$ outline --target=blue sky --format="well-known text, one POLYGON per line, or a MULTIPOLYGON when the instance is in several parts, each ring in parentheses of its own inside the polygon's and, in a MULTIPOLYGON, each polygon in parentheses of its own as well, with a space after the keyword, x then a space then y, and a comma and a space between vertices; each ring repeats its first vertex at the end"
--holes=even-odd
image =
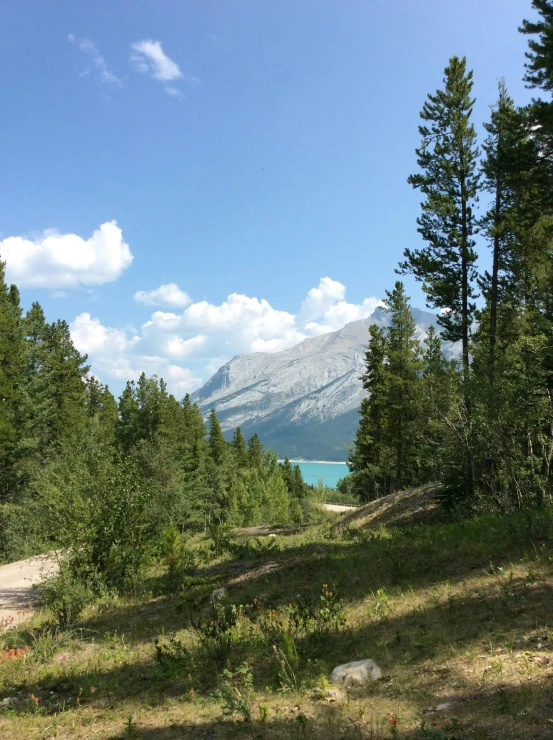
MULTIPOLYGON (((66 318, 80 349, 89 353, 93 371, 119 393, 125 380, 142 372, 162 374, 178 396, 204 382, 220 364, 239 352, 279 349, 368 314, 395 280, 394 269, 406 246, 415 247, 419 196, 405 181, 416 168, 419 113, 427 94, 439 87, 450 55, 466 55, 475 76, 475 120, 480 127, 497 95, 497 80, 504 75, 510 93, 522 104, 530 98, 521 81, 527 40, 516 31, 522 19, 530 15, 530 0, 213 0, 57 2, 7 0, 0 5, 2 98, 0 218, 0 254, 7 263, 8 277, 20 284, 24 306, 38 299, 50 319, 66 318)), ((418 285, 407 279, 414 306, 425 305, 418 285)))

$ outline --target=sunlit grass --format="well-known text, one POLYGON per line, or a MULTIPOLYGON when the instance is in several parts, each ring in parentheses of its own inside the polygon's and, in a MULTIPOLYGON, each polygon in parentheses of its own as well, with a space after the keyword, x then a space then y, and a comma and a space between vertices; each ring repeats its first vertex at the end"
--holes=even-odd
POLYGON ((175 738, 354 738, 508 738, 525 740, 550 737, 553 705, 549 685, 553 667, 552 516, 543 514, 480 518, 473 521, 370 530, 336 529, 331 520, 292 534, 278 534, 266 551, 264 541, 246 534, 235 541, 234 556, 227 552, 208 564, 209 540, 198 535, 190 545, 205 559, 177 597, 163 593, 163 567, 155 567, 140 593, 125 595, 89 608, 74 628, 60 633, 48 626, 48 614, 39 615, 27 626, 5 632, 0 672, 0 736, 4 738, 134 738, 168 740, 175 738), (325 686, 330 672, 336 664, 369 657, 383 669, 383 681, 343 693, 337 701, 317 698, 312 689, 325 686), (237 613, 231 619, 232 647, 223 664, 216 661, 217 638, 200 620, 209 618, 208 594, 224 584, 237 613), (336 612, 325 612, 337 592, 336 612), (433 712, 423 711, 448 702, 448 708, 433 712), (303 627, 294 623, 307 613, 303 627))

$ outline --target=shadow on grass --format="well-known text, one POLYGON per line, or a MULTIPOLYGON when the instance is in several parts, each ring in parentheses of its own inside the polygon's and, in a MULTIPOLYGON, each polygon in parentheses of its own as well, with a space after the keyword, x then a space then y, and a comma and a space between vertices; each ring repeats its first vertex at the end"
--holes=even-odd
MULTIPOLYGON (((295 640, 300 660, 298 675, 307 687, 315 685, 339 663, 370 657, 382 667, 386 680, 367 686, 361 693, 369 701, 397 699, 407 701, 420 710, 427 706, 451 700, 443 691, 449 684, 458 683, 459 678, 442 663, 462 651, 485 652, 490 658, 461 680, 460 696, 472 695, 486 685, 501 684, 503 670, 515 670, 505 656, 522 649, 528 652, 533 646, 523 640, 524 632, 537 628, 545 629, 553 609, 553 592, 547 585, 502 577, 487 590, 477 589, 471 593, 413 609, 405 614, 374 619, 357 627, 353 626, 321 637, 308 636, 295 640), (495 660, 495 671, 489 672, 485 664, 495 660), (395 683, 406 687, 396 694, 395 683), (494 651, 499 647, 505 654, 498 656, 494 651)), ((132 651, 116 643, 109 669, 102 670, 100 663, 65 668, 64 676, 50 675, 35 683, 27 682, 25 691, 39 697, 44 710, 51 713, 67 711, 86 704, 103 709, 115 707, 119 701, 138 706, 154 706, 168 698, 182 698, 190 695, 209 696, 218 686, 217 671, 204 652, 196 648, 185 651, 180 662, 158 663, 155 658, 155 647, 151 645, 151 657, 133 658, 132 651)), ((271 651, 258 634, 246 631, 230 655, 231 668, 236 668, 247 659, 252 663, 253 689, 263 693, 270 684, 277 690, 276 670, 271 651)), ((25 714, 35 709, 30 705, 15 711, 25 714)), ((486 697, 485 702, 496 702, 498 697, 486 697)))
MULTIPOLYGON (((301 595, 318 596, 322 584, 336 581, 345 604, 356 605, 381 590, 387 591, 428 588, 446 582, 457 584, 484 571, 497 572, 522 559, 538 558, 547 563, 553 532, 553 519, 550 513, 540 516, 520 514, 502 518, 486 517, 457 524, 436 525, 432 527, 413 527, 382 536, 369 532, 361 535, 363 540, 320 541, 303 543, 269 554, 276 567, 268 573, 259 568, 260 561, 239 561, 225 564, 216 574, 209 568, 199 569, 196 580, 191 580, 183 597, 178 600, 163 595, 147 603, 129 601, 82 621, 78 627, 100 634, 117 626, 131 645, 153 639, 163 630, 173 632, 187 626, 187 608, 205 608, 211 590, 226 584, 238 572, 249 571, 250 576, 228 588, 230 602, 250 604, 256 596, 274 609, 296 599, 301 595), (188 602, 184 610, 178 606, 188 602)), ((154 585, 158 593, 162 586, 158 577, 154 585)))
MULTIPOLYGON (((394 737, 404 740, 464 740, 486 738, 490 740, 551 740, 551 724, 549 720, 553 707, 550 684, 547 679, 517 686, 506 686, 492 693, 471 696, 469 700, 458 702, 445 711, 425 715, 418 729, 403 730, 399 721, 394 737)), ((135 737, 141 740, 177 740, 183 738, 194 740, 229 740, 233 738, 272 738, 280 740, 296 740, 312 738, 323 740, 346 740, 361 739, 382 740, 391 736, 389 717, 360 716, 352 707, 322 704, 307 707, 289 717, 271 717, 264 723, 254 720, 250 725, 237 721, 222 719, 207 721, 200 719, 196 722, 175 722, 168 726, 159 727, 136 724, 135 728, 112 736, 109 740, 124 740, 135 737)), ((450 701, 454 702, 459 697, 451 697, 450 701)))
MULTIPOLYGON (((548 539, 552 533, 551 517, 540 519, 520 515, 500 520, 491 517, 455 525, 442 525, 391 532, 391 538, 310 542, 270 555, 282 568, 237 585, 229 591, 232 603, 249 603, 257 595, 269 606, 278 606, 309 590, 318 595, 321 583, 337 580, 347 603, 355 607, 355 624, 320 639, 305 636, 296 640, 301 659, 300 678, 315 681, 341 662, 372 657, 394 681, 380 682, 363 689, 366 702, 402 700, 417 709, 452 700, 444 692, 460 678, 440 664, 465 651, 486 652, 492 661, 503 661, 492 652, 500 646, 506 653, 530 647, 521 641, 525 632, 547 627, 553 608, 553 593, 545 580, 535 580, 530 562, 527 576, 511 577, 499 568, 529 555, 547 564, 548 539), (385 595, 411 586, 415 589, 437 588, 426 593, 423 603, 413 590, 414 602, 404 590, 398 614, 390 610, 385 595), (467 581, 467 586, 452 593, 443 584, 467 581), (489 574, 477 584, 467 577, 486 570, 489 574), (396 694, 395 685, 406 687, 396 694)), ((146 604, 126 603, 82 622, 82 628, 100 634, 117 629, 125 635, 125 649, 116 641, 99 642, 106 650, 122 651, 120 664, 111 657, 105 670, 99 659, 84 666, 64 667, 63 678, 54 668, 37 682, 25 682, 24 691, 39 697, 46 713, 75 710, 79 703, 103 710, 117 707, 119 701, 131 707, 157 706, 167 698, 183 698, 193 691, 207 697, 217 686, 217 672, 197 649, 190 649, 181 665, 163 666, 156 662, 153 640, 163 633, 172 633, 187 626, 187 616, 165 597, 146 604), (143 650, 138 659, 131 651, 142 643, 152 646, 143 650)), ((458 704, 451 712, 454 738, 545 738, 540 707, 550 712, 551 693, 546 680, 532 681, 524 679, 522 685, 458 704), (475 735, 469 722, 480 723, 485 734, 475 735), (494 728, 494 716, 505 732, 499 735, 494 728), (454 730, 456 721, 463 731, 454 730)), ((271 651, 253 634, 244 636, 231 656, 232 667, 251 659, 255 690, 263 692, 267 685, 275 685, 275 666, 271 664, 271 651)), ((244 727, 230 722, 141 729, 136 736, 146 740, 185 737, 223 737, 239 737, 244 727)), ((461 677, 461 698, 479 691, 483 683, 501 684, 501 673, 484 675, 485 665, 472 661, 473 674, 461 677)), ((274 718, 267 737, 292 739, 299 726, 274 718)), ((316 734, 320 738, 364 737, 337 733, 333 735, 316 734)), ((31 705, 14 710, 23 715, 36 709, 31 705)), ((443 718, 429 714, 428 723, 441 723, 443 718)), ((223 585, 215 579, 209 586, 223 585)))

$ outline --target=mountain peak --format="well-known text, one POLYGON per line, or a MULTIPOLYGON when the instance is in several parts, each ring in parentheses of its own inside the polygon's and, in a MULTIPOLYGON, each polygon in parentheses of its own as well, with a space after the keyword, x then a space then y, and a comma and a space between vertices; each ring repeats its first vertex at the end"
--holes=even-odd
MULTIPOLYGON (((368 342, 368 328, 373 323, 386 327, 390 318, 382 308, 377 308, 370 317, 352 322, 336 331, 305 339, 295 346, 276 353, 259 352, 238 355, 220 368, 192 397, 206 415, 211 408, 216 408, 223 430, 230 431, 239 425, 247 436, 257 431, 264 445, 274 448, 281 456, 336 460, 344 460, 347 456, 346 446, 354 434, 357 423, 357 412, 364 394, 359 377, 364 370, 364 356, 368 342)), ((424 337, 430 325, 437 325, 437 316, 419 309, 412 309, 419 337, 424 337)))

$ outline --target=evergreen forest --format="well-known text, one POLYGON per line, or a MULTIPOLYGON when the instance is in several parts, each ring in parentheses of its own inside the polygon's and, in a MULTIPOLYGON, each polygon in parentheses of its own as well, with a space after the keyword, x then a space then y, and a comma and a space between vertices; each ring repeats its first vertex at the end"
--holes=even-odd
POLYGON ((160 545, 162 533, 169 527, 180 533, 206 531, 211 527, 301 522, 309 516, 309 499, 314 493, 305 485, 298 466, 278 463, 276 454, 265 450, 255 434, 247 442, 238 427, 229 443, 224 438, 214 410, 206 423, 188 395, 179 403, 167 390, 164 380, 142 374, 137 382, 129 381, 117 402, 106 386, 89 374, 88 360, 75 349, 66 321, 47 323, 41 306, 35 302, 27 313, 21 311, 17 286, 4 283, 4 266, 0 263, 0 450, 0 549, 3 559, 15 559, 52 546, 75 547, 81 543, 89 558, 87 568, 100 571, 110 585, 128 585, 160 545))
POLYGON ((397 281, 384 300, 390 316, 389 333, 371 326, 363 384, 369 396, 363 401, 356 438, 349 455, 351 477, 346 486, 366 502, 407 487, 434 481, 444 483, 443 500, 452 510, 505 512, 552 503, 553 471, 553 101, 553 4, 548 0, 532 0, 538 20, 523 22, 519 30, 528 37, 524 81, 534 94, 530 105, 520 106, 512 98, 501 79, 482 141, 478 141, 474 117, 473 76, 465 58, 452 57, 445 69, 442 88, 428 95, 420 113, 420 146, 416 151, 418 169, 408 180, 421 196, 418 230, 423 246, 406 250, 396 272, 420 280, 428 305, 439 313, 439 333, 431 330, 422 342, 417 339, 403 282, 397 281), (454 343, 457 359, 447 360, 442 351, 442 340, 454 343), (478 269, 478 256, 490 266, 487 270, 478 269))

